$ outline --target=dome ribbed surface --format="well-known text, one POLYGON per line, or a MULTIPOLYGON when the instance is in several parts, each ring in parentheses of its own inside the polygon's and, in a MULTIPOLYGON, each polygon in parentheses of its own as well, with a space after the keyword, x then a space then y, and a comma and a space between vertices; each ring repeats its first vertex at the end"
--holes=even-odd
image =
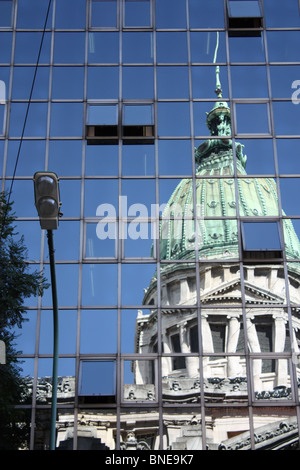
MULTIPOLYGON (((163 213, 160 228, 160 253, 161 259, 191 259, 195 257, 195 244, 197 244, 200 259, 231 258, 238 258, 238 250, 237 205, 240 217, 279 217, 277 188, 275 180, 271 178, 254 178, 248 176, 245 169, 247 157, 243 156, 243 145, 235 143, 235 159, 233 154, 232 141, 223 137, 230 133, 230 113, 226 103, 217 103, 213 110, 208 115, 208 125, 213 136, 222 135, 222 139, 210 139, 202 143, 195 151, 195 158, 197 165, 195 182, 191 179, 182 179, 171 196, 163 213), (234 164, 237 169, 237 188, 234 181, 234 164)), ((300 243, 290 220, 283 219, 286 252, 289 258, 300 258, 300 243)))

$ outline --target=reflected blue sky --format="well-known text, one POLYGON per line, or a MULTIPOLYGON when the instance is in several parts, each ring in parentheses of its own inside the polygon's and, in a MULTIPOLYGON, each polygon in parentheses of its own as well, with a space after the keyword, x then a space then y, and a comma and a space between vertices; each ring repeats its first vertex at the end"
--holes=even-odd
MULTIPOLYGON (((54 25, 55 32, 46 32, 31 103, 12 196, 17 216, 21 218, 36 218, 33 197, 32 175, 38 170, 52 168, 61 178, 60 184, 63 218, 55 237, 60 305, 71 309, 61 311, 62 330, 67 332, 61 343, 61 354, 73 354, 76 343, 77 305, 93 309, 82 313, 80 352, 90 353, 88 338, 97 346, 97 333, 91 328, 105 319, 114 339, 103 338, 101 352, 116 352, 116 310, 99 312, 92 307, 118 305, 118 274, 121 280, 121 303, 127 306, 142 304, 143 293, 156 269, 156 264, 123 264, 120 274, 116 263, 96 264, 85 258, 81 269, 79 265, 90 240, 96 253, 105 254, 107 249, 111 258, 119 254, 114 243, 98 247, 93 225, 81 224, 82 218, 95 218, 99 203, 111 203, 118 211, 119 194, 128 197, 128 204, 143 203, 149 209, 155 202, 166 203, 181 177, 192 177, 194 164, 193 147, 209 136, 205 114, 213 108, 215 97, 215 67, 213 60, 216 43, 215 28, 224 29, 223 1, 209 0, 203 9, 198 0, 188 0, 188 12, 185 0, 171 0, 156 0, 155 17, 151 16, 148 1, 125 1, 124 25, 118 24, 117 1, 91 1, 90 28, 86 31, 86 0, 60 0, 56 5, 54 19, 51 12, 47 27, 54 25), (116 104, 123 100, 142 100, 144 107, 142 116, 134 112, 143 109, 130 107, 134 117, 129 122, 141 123, 151 102, 151 117, 147 117, 147 123, 155 119, 158 136, 157 145, 123 145, 99 146, 87 145, 84 138, 87 104, 116 104), (159 30, 154 34, 152 27, 154 23, 159 30), (121 26, 126 28, 121 32, 117 29, 121 26)), ((268 31, 260 37, 229 37, 227 51, 225 31, 220 31, 218 55, 224 99, 243 100, 256 99, 259 103, 236 103, 231 111, 236 114, 238 135, 248 157, 247 170, 249 175, 274 175, 277 169, 281 175, 300 174, 299 157, 299 106, 291 102, 293 80, 300 80, 299 31, 268 31), (271 66, 266 67, 266 50, 271 66), (272 142, 273 122, 276 142, 272 142)), ((6 178, 5 186, 9 187, 18 151, 48 0, 24 0, 18 2, 16 22, 15 50, 10 28, 12 17, 8 2, 0 2, 0 80, 4 81, 10 103, 7 147, 1 144, 1 167, 6 178)), ((296 28, 300 26, 297 0, 286 1, 283 10, 281 0, 264 0, 266 25, 270 28, 283 27, 296 28)), ((31 261, 39 262, 40 254, 48 262, 47 248, 38 223, 22 220, 18 222, 18 230, 24 234, 31 261)), ((299 216, 298 179, 280 178, 281 199, 285 213, 291 216, 299 216)), ((33 354, 31 346, 37 330, 37 311, 33 310, 18 342, 24 353, 33 354)), ((152 240, 125 241, 125 255, 150 257, 152 240)), ((132 310, 125 321, 126 312, 122 312, 121 335, 127 353, 132 336, 136 311, 132 310)), ((41 354, 50 353, 51 338, 46 336, 51 324, 49 312, 45 311, 41 324, 41 354)), ((51 308, 51 292, 47 291, 42 301, 43 306, 51 308)), ((113 117, 117 123, 123 116, 121 106, 113 117)), ((37 301, 31 299, 27 305, 36 309, 37 301)), ((100 106, 93 108, 99 120, 100 106)))

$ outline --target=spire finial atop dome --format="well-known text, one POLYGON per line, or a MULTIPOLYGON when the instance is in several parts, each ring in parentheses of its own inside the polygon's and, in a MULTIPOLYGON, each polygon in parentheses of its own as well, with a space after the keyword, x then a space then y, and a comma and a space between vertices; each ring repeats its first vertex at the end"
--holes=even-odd
MULTIPOLYGON (((222 91, 220 79, 220 67, 218 66, 216 66, 216 88, 215 93, 216 93, 218 98, 222 98, 222 91)), ((219 44, 219 33, 217 30, 217 39, 214 57, 213 61, 214 65, 216 63, 217 55, 219 44)))

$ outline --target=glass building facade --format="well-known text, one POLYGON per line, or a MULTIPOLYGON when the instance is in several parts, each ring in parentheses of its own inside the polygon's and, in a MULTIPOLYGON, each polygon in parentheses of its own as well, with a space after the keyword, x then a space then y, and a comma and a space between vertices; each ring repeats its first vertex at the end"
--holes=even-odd
MULTIPOLYGON (((19 234, 24 234, 31 269, 42 268, 50 280, 49 258, 46 235, 41 229, 34 203, 33 176, 36 171, 50 170, 59 175, 62 216, 54 237, 59 309, 59 373, 56 447, 78 450, 82 448, 174 450, 179 449, 265 449, 298 448, 299 440, 300 243, 299 177, 300 121, 300 19, 299 0, 96 0, 0 0, 0 126, 1 189, 11 191, 19 234)), ((28 383, 28 397, 23 406, 30 412, 29 450, 49 448, 52 362, 52 296, 49 288, 42 297, 27 300, 27 321, 18 332, 17 346, 23 376, 28 383)))

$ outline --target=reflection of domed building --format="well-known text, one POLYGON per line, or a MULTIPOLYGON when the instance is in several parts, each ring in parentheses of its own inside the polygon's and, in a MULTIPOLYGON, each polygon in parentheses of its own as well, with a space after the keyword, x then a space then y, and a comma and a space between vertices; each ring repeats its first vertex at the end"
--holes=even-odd
MULTIPOLYGON (((299 271, 291 264, 288 269, 289 289, 285 285, 282 245, 269 238, 270 244, 260 245, 255 251, 248 251, 243 227, 239 238, 237 210, 243 221, 258 223, 261 216, 268 217, 260 222, 277 228, 276 218, 279 214, 276 184, 272 178, 248 178, 245 169, 246 159, 241 145, 237 142, 233 153, 231 140, 225 136, 231 135, 230 111, 226 103, 219 101, 208 115, 207 123, 213 138, 202 143, 195 152, 197 167, 195 186, 192 179, 184 179, 178 185, 169 200, 163 215, 160 230, 160 246, 161 270, 152 278, 144 298, 145 305, 157 303, 157 275, 160 279, 162 353, 161 372, 163 378, 162 397, 166 404, 201 402, 201 392, 207 402, 244 404, 250 393, 255 400, 290 399, 297 391, 291 389, 289 360, 285 353, 291 350, 291 334, 296 349, 300 320, 298 309, 292 311, 293 330, 289 331, 288 310, 282 307, 290 296, 291 306, 300 304, 299 271), (245 355, 246 349, 250 353, 262 353, 247 364, 245 355), (199 272, 196 272, 195 253, 201 261, 199 272), (263 357, 264 354, 276 353, 277 357, 263 357), (242 274, 239 253, 243 260, 242 274), (199 363, 199 351, 204 357, 199 363), (238 176, 236 186, 233 176, 238 176)), ((207 445, 213 448, 235 446, 245 447, 250 433, 241 434, 246 428, 245 415, 232 408, 225 418, 206 416, 207 445), (229 436, 239 436, 227 441, 229 436)), ((201 429, 188 424, 185 415, 178 410, 175 426, 174 419, 166 423, 166 438, 171 448, 201 448, 201 429)), ((158 352, 158 310, 154 309, 149 315, 138 314, 136 329, 136 353, 158 352)), ((151 361, 140 361, 140 366, 135 365, 135 386, 130 389, 138 396, 143 385, 154 382, 151 361)), ((300 244, 290 221, 285 219, 283 223, 286 257, 299 258, 300 244)), ((279 424, 278 416, 262 418, 258 425, 263 436, 281 426, 288 432, 294 429, 294 422, 279 424)), ((262 437, 265 446, 269 445, 268 437, 262 437)), ((194 417, 199 426, 200 420, 194 417)), ((285 418, 289 419, 288 411, 285 418)))
MULTIPOLYGON (((274 179, 249 177, 245 169, 246 161, 241 144, 230 141, 231 127, 230 111, 226 103, 219 100, 206 118, 212 138, 202 143, 195 151, 197 170, 195 179, 183 179, 174 190, 163 213, 160 228, 160 271, 155 273, 145 293, 143 303, 150 313, 139 312, 136 322, 134 359, 128 358, 134 374, 133 383, 127 383, 125 376, 121 396, 122 412, 118 421, 114 408, 115 396, 78 397, 81 401, 80 415, 76 416, 69 408, 75 397, 75 377, 64 377, 59 381, 58 400, 65 408, 59 408, 57 427, 57 448, 72 449, 75 434, 78 449, 114 450, 118 436, 121 450, 181 449, 200 450, 205 444, 208 449, 252 449, 249 425, 249 402, 256 408, 251 433, 256 449, 298 449, 298 429, 293 407, 283 405, 297 399, 298 391, 292 387, 299 379, 291 380, 292 351, 298 352, 300 321, 300 273, 295 262, 285 263, 285 258, 297 261, 300 257, 300 243, 289 219, 282 219, 283 244, 270 235, 263 240, 264 228, 278 229, 279 209, 276 186, 274 179), (256 224, 258 237, 247 238, 246 223, 256 224), (164 406, 162 413, 157 405, 159 394, 164 406), (285 268, 288 275, 288 286, 285 280, 285 268)), ((45 379, 38 386, 38 401, 48 403, 50 399, 50 382, 45 379)), ((42 431, 38 439, 46 441, 42 431)))

